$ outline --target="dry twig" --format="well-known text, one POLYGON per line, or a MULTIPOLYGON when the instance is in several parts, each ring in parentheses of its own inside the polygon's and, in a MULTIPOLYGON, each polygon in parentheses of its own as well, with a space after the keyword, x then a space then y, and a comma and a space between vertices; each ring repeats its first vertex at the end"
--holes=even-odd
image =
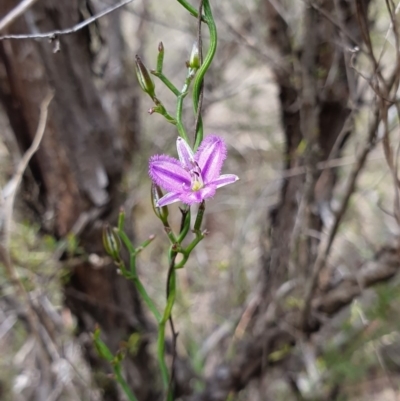
POLYGON ((3 221, 1 226, 0 237, 0 258, 4 264, 6 273, 14 287, 28 309, 26 317, 30 328, 38 344, 40 361, 43 370, 47 363, 47 357, 45 353, 44 343, 42 342, 40 332, 40 323, 33 306, 30 297, 21 281, 15 268, 12 262, 9 248, 11 228, 15 198, 24 173, 33 155, 35 154, 39 147, 45 131, 49 105, 53 97, 53 93, 49 92, 41 103, 38 127, 33 142, 22 158, 18 166, 15 174, 7 186, 7 193, 3 194, 2 215, 3 221))
POLYGON ((73 34, 84 28, 99 19, 134 1, 132 0, 125 0, 113 6, 108 8, 101 12, 81 22, 70 28, 65 29, 61 30, 56 30, 48 32, 33 34, 13 34, 0 36, 0 40, 12 40, 31 39, 46 39, 55 40, 60 36, 73 34))
POLYGON ((21 15, 29 8, 34 5, 34 3, 38 0, 24 0, 19 4, 3 17, 0 21, 0 32, 5 29, 5 28, 11 24, 21 15))

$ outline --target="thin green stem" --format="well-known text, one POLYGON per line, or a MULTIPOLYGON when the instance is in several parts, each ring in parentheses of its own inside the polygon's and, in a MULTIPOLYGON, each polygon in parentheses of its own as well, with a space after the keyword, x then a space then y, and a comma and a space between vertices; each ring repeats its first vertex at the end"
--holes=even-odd
POLYGON ((189 258, 191 253, 198 244, 204 237, 204 234, 199 232, 198 234, 197 232, 195 239, 182 251, 183 257, 181 261, 175 265, 175 269, 180 269, 184 267, 187 262, 189 258))
POLYGON ((198 17, 198 13, 196 9, 189 3, 185 0, 178 0, 179 3, 192 15, 197 18, 198 17))
POLYGON ((155 97, 151 100, 153 100, 156 106, 151 108, 149 111, 150 114, 156 113, 160 114, 170 123, 174 125, 177 125, 177 123, 176 119, 169 114, 163 104, 158 98, 155 97))
POLYGON ((145 303, 154 316, 158 324, 162 318, 160 313, 156 307, 154 303, 148 294, 139 277, 136 270, 136 255, 131 253, 130 260, 130 267, 131 269, 128 278, 133 281, 137 290, 145 303))
POLYGON ((168 275, 168 293, 167 302, 162 319, 159 323, 158 328, 157 355, 160 367, 164 388, 168 390, 169 384, 169 378, 168 369, 166 365, 165 358, 165 328, 168 321, 171 315, 173 306, 175 301, 176 293, 176 278, 175 265, 176 253, 170 249, 169 256, 169 261, 170 267, 168 275))
POLYGON ((188 72, 182 89, 177 99, 176 118, 178 131, 180 136, 188 143, 189 143, 188 137, 183 124, 182 120, 183 102, 184 98, 187 96, 191 82, 192 82, 196 72, 197 71, 191 68, 188 68, 188 72))
POLYGON ((116 364, 113 368, 116 380, 119 383, 127 397, 129 401, 138 401, 137 399, 129 387, 127 383, 123 377, 121 373, 121 368, 120 364, 116 364))
POLYGON ((169 225, 164 225, 164 230, 166 233, 170 241, 171 245, 173 245, 177 243, 175 236, 175 235, 169 225))
POLYGON ((180 94, 179 90, 178 90, 172 82, 161 72, 156 71, 152 70, 151 73, 162 81, 173 94, 178 97, 180 94))
POLYGON ((205 211, 205 201, 203 200, 200 205, 198 211, 196 218, 194 227, 194 231, 197 233, 199 231, 200 231, 201 226, 205 211))
POLYGON ((125 216, 125 212, 123 208, 121 208, 120 211, 118 218, 118 228, 119 232, 122 232, 124 230, 125 216))
POLYGON ((135 249, 133 245, 130 240, 126 234, 123 230, 118 229, 118 233, 122 241, 126 247, 130 255, 133 253, 135 253, 135 249))
POLYGON ((133 280, 136 287, 143 300, 146 304, 149 309, 153 314, 155 318, 158 323, 160 322, 162 318, 160 312, 158 311, 150 297, 148 296, 147 292, 140 281, 137 276, 131 278, 133 280))
POLYGON ((182 242, 186 237, 188 233, 190 228, 191 218, 190 209, 186 209, 188 210, 182 211, 183 216, 182 217, 182 225, 180 233, 177 239, 177 243, 181 244, 182 242))
MULTIPOLYGON (((138 253, 151 243, 154 238, 154 235, 140 245, 138 248, 134 248, 134 247, 130 240, 123 230, 118 232, 121 239, 128 250, 130 257, 130 272, 127 271, 125 265, 122 261, 119 263, 119 267, 125 277, 133 282, 137 290, 150 310, 153 314, 157 322, 160 322, 161 318, 161 314, 157 309, 154 303, 148 294, 139 277, 137 273, 136 266, 136 257, 138 253)), ((123 224, 119 226, 123 228, 123 224)))
POLYGON ((200 205, 196 218, 194 226, 194 232, 196 236, 194 240, 184 249, 180 252, 183 256, 182 260, 177 264, 175 265, 175 269, 180 269, 184 267, 189 258, 191 253, 198 244, 205 236, 204 232, 200 231, 201 226, 205 210, 205 202, 203 201, 200 205))
POLYGON ((187 247, 184 251, 184 254, 186 254, 189 256, 190 254, 197 245, 202 239, 204 239, 205 234, 198 232, 200 233, 197 233, 195 238, 187 247))
POLYGON ((123 354, 118 354, 114 356, 106 344, 101 340, 100 335, 100 330, 98 326, 93 334, 93 339, 95 347, 99 353, 100 357, 108 361, 111 365, 113 369, 115 376, 116 381, 120 384, 129 401, 137 401, 137 399, 129 387, 127 383, 123 377, 121 371, 121 362, 123 358, 123 354))
MULTIPOLYGON (((209 0, 204 0, 203 3, 205 18, 209 30, 210 38, 210 42, 208 51, 202 64, 198 71, 194 82, 193 91, 193 99, 194 111, 195 115, 197 115, 199 104, 200 95, 202 84, 205 74, 209 68, 214 57, 216 51, 217 45, 217 31, 210 6, 209 0)), ((203 126, 201 116, 198 120, 198 127, 196 127, 196 134, 195 139, 194 150, 196 151, 203 139, 203 126)))
POLYGON ((158 328, 157 351, 157 356, 161 372, 162 380, 164 388, 166 389, 168 388, 169 378, 168 368, 167 368, 164 356, 165 348, 165 328, 166 324, 163 320, 159 323, 158 328))

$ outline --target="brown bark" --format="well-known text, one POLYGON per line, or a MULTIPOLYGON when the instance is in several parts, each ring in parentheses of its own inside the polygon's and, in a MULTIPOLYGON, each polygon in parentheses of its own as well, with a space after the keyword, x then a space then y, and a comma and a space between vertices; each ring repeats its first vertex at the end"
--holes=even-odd
POLYGON ((286 144, 284 157, 286 171, 301 166, 306 167, 306 174, 285 179, 282 187, 280 201, 270 215, 270 232, 264 234, 263 270, 265 286, 264 295, 268 301, 280 285, 290 278, 309 276, 311 267, 316 255, 317 240, 309 238, 305 239, 305 233, 301 229, 298 233, 295 227, 297 219, 301 218, 299 208, 303 196, 306 204, 305 216, 302 226, 308 229, 321 230, 324 211, 329 210, 335 178, 334 170, 330 169, 320 172, 315 169, 316 164, 339 156, 340 150, 351 131, 345 124, 351 117, 348 103, 357 100, 351 97, 350 88, 354 81, 353 72, 349 70, 344 49, 349 40, 341 31, 326 18, 325 14, 330 15, 344 26, 357 39, 360 35, 354 10, 348 1, 325 1, 319 3, 320 11, 311 7, 304 9, 304 32, 302 40, 293 37, 290 29, 271 1, 265 0, 263 4, 265 17, 268 23, 268 42, 275 50, 279 56, 280 63, 274 71, 280 91, 281 115, 286 144))
MULTIPOLYGON (((53 53, 54 45, 46 41, 4 41, 0 43, 0 98, 22 153, 28 148, 35 133, 41 101, 51 87, 55 92, 42 145, 29 166, 38 189, 36 197, 31 196, 30 204, 34 206, 44 230, 60 238, 77 229, 77 223, 84 223, 79 233, 79 243, 88 255, 104 256, 101 238, 102 223, 107 221, 115 224, 117 213, 123 199, 118 187, 128 159, 124 153, 133 151, 134 139, 138 133, 137 98, 123 55, 123 45, 117 12, 108 21, 106 32, 103 31, 102 48, 109 46, 109 65, 104 65, 103 79, 94 75, 89 30, 82 30, 72 35, 60 37, 60 52, 53 53)), ((79 333, 93 332, 96 323, 100 325, 105 341, 115 352, 121 340, 127 339, 132 332, 139 332, 142 338, 138 352, 127 363, 128 380, 141 400, 155 400, 154 377, 146 345, 146 333, 149 328, 136 293, 131 284, 118 275, 113 264, 97 265, 85 257, 69 271, 70 278, 65 287, 65 301, 78 319, 79 333)), ((59 2, 40 1, 9 28, 8 33, 28 33, 69 28, 80 22, 83 3, 77 1, 59 2)), ((0 16, 4 15, 19 1, 5 0, 0 3, 0 16)), ((100 362, 88 340, 87 351, 94 368, 98 367, 100 362)), ((118 399, 115 387, 111 386, 105 392, 105 399, 114 400, 118 399)))
MULTIPOLYGON (((279 202, 269 215, 270 219, 261 241, 264 248, 262 259, 262 288, 258 296, 258 307, 246 332, 246 338, 238 343, 236 355, 229 363, 221 364, 208 379, 205 391, 190 400, 224 400, 232 392, 237 393, 246 387, 252 379, 265 375, 270 368, 287 360, 284 355, 278 362, 270 358, 272 352, 293 349, 299 339, 305 341, 307 337, 319 330, 324 321, 315 319, 313 325, 304 328, 301 323, 302 317, 302 308, 285 308, 276 293, 292 278, 303 284, 310 278, 318 247, 319 240, 309 237, 307 230, 321 233, 324 223, 324 210, 330 206, 335 179, 335 170, 317 171, 316 164, 338 156, 350 132, 351 112, 348 105, 356 106, 355 79, 349 68, 347 56, 344 52, 346 45, 354 46, 361 36, 352 2, 342 1, 318 1, 319 9, 305 7, 302 22, 304 31, 302 39, 293 36, 293 32, 284 19, 280 2, 265 0, 262 4, 268 27, 268 43, 275 51, 273 68, 279 91, 282 124, 285 137, 284 170, 305 167, 305 175, 290 176, 283 183, 279 202), (330 16, 344 28, 346 35, 325 16, 330 16)), ((361 294, 363 288, 388 279, 398 272, 398 249, 390 248, 383 250, 354 277, 350 277, 338 283, 320 287, 314 295, 310 308, 312 316, 322 315, 327 320, 361 294)), ((297 298, 302 299, 304 285, 296 285, 295 289, 297 298)))

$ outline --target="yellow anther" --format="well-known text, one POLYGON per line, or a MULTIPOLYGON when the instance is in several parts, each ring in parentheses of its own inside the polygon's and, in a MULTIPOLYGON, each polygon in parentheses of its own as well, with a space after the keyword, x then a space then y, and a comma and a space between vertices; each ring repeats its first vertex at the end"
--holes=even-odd
POLYGON ((193 183, 192 187, 192 191, 196 191, 200 190, 203 186, 202 183, 196 180, 193 183))

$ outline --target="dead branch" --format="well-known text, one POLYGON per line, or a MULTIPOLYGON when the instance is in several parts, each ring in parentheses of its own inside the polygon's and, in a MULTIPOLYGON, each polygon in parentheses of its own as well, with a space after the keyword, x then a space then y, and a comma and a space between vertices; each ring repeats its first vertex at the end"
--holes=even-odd
POLYGON ((359 155, 357 161, 353 167, 352 171, 348 180, 340 206, 335 214, 334 222, 330 225, 319 246, 318 254, 313 267, 311 279, 309 280, 306 292, 305 301, 305 305, 302 316, 302 324, 303 328, 307 328, 308 322, 310 315, 312 299, 318 283, 319 275, 323 267, 324 267, 336 234, 346 210, 350 199, 355 189, 357 179, 365 164, 368 155, 374 146, 375 144, 376 134, 379 122, 378 109, 375 113, 375 120, 371 125, 369 135, 367 141, 359 155))
POLYGON ((30 297, 21 281, 17 272, 12 262, 9 247, 12 220, 15 198, 24 173, 33 155, 35 154, 39 147, 45 131, 49 105, 53 97, 53 93, 49 92, 41 103, 38 127, 33 141, 30 147, 26 152, 19 163, 15 174, 8 184, 6 191, 3 191, 3 209, 0 212, 4 214, 1 216, 3 220, 0 233, 0 259, 4 264, 7 276, 28 309, 27 318, 30 329, 36 340, 39 348, 39 356, 42 369, 46 368, 47 356, 45 352, 45 342, 43 342, 40 333, 40 322, 34 310, 30 297))
POLYGON ((0 20, 0 32, 5 29, 5 28, 11 24, 21 15, 29 8, 34 5, 34 3, 38 0, 24 0, 14 8, 5 16, 0 20))
POLYGON ((65 29, 61 30, 55 30, 48 32, 33 34, 13 34, 0 36, 0 40, 11 40, 34 39, 48 39, 52 41, 56 40, 60 36, 73 34, 79 31, 89 25, 93 23, 97 20, 115 11, 132 2, 134 0, 125 0, 113 6, 108 8, 101 12, 81 22, 70 28, 65 29))

